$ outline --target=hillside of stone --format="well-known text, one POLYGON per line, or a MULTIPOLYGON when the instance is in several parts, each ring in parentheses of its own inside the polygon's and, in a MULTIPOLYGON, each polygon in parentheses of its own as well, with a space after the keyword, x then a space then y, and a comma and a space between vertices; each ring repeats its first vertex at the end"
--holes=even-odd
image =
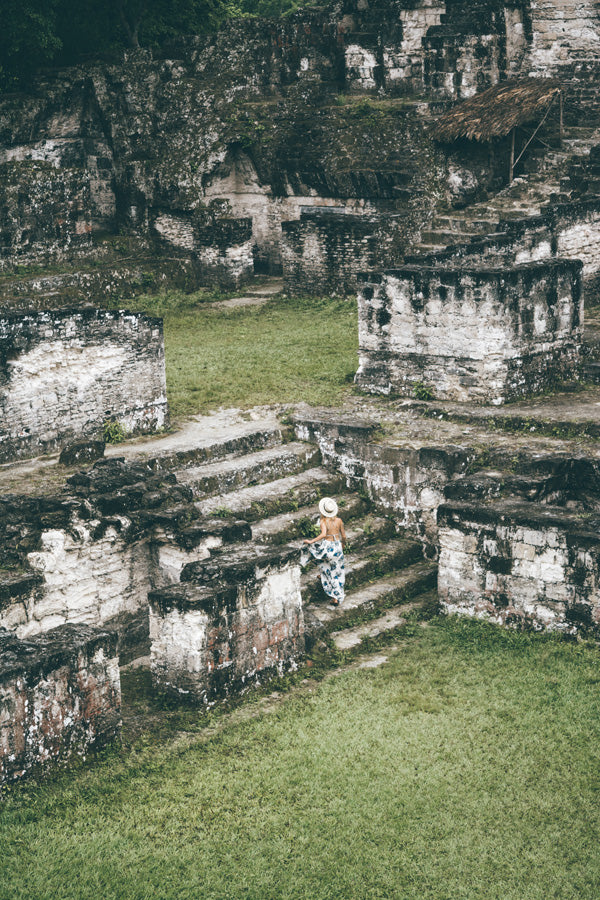
MULTIPOLYGON (((132 229, 182 249, 173 233, 181 223, 152 223, 166 213, 185 213, 201 226, 217 217, 252 217, 257 258, 273 269, 278 267, 279 222, 298 217, 303 205, 339 205, 401 212, 410 224, 429 215, 432 202, 447 194, 445 156, 430 138, 424 123, 433 109, 419 99, 426 87, 438 103, 447 95, 434 76, 440 64, 432 58, 424 66, 424 35, 439 26, 445 6, 392 2, 378 3, 344 2, 322 11, 305 11, 283 20, 235 21, 213 38, 183 37, 154 57, 146 50, 126 53, 120 65, 94 64, 46 73, 28 95, 4 95, 0 100, 0 198, 3 256, 13 249, 24 264, 35 262, 41 248, 60 256, 60 243, 55 236, 57 213, 44 195, 42 164, 52 166, 54 183, 45 194, 63 195, 74 220, 68 250, 76 250, 94 232, 132 229), (34 198, 13 188, 34 181, 38 196, 34 198), (215 200, 225 203, 212 208, 207 220, 207 208, 215 200)), ((450 31, 452 41, 476 29, 449 4, 443 32, 450 31)), ((496 13, 490 13, 485 21, 496 32, 496 13)), ((443 49, 443 68, 453 64, 443 49)), ((480 82, 487 83, 483 65, 480 82)))

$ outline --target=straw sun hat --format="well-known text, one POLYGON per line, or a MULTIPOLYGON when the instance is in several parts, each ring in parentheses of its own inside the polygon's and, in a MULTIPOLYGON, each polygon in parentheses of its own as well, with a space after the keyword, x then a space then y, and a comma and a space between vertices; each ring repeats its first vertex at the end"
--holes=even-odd
POLYGON ((322 516, 327 517, 336 518, 338 511, 338 507, 335 501, 331 498, 322 498, 319 503, 319 510, 322 516))

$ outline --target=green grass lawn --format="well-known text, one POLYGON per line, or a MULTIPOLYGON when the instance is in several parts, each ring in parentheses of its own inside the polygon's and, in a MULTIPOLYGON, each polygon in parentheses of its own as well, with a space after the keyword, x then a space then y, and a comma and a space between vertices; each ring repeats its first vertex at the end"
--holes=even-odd
POLYGON ((0 819, 0 897, 15 900, 198 898, 345 900, 376 898, 411 900, 596 900, 600 895, 600 722, 598 649, 537 636, 517 635, 469 621, 439 620, 423 629, 413 626, 381 669, 345 671, 294 690, 272 714, 224 726, 220 733, 179 750, 164 742, 151 752, 115 754, 44 784, 24 784, 9 792, 0 819))
POLYGON ((354 300, 273 298, 265 306, 234 309, 207 309, 205 300, 213 298, 205 291, 190 295, 172 292, 165 295, 140 297, 130 301, 121 301, 118 305, 163 316, 164 325, 168 398, 172 417, 176 418, 221 407, 250 407, 255 405, 304 401, 313 405, 336 405, 352 389, 351 382, 358 365, 357 307, 354 300))

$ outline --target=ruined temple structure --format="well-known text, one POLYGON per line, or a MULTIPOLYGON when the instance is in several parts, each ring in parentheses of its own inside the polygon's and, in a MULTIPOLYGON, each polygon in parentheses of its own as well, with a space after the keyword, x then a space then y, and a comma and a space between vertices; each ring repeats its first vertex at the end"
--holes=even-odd
POLYGON ((0 784, 101 746, 120 732, 120 665, 149 656, 155 690, 205 706, 298 668, 308 649, 329 632, 336 641, 360 643, 360 636, 344 633, 345 621, 365 612, 373 619, 383 615, 390 628, 403 622, 409 608, 432 602, 437 566, 424 557, 421 543, 346 484, 344 476, 322 465, 321 453, 313 441, 296 440, 292 427, 282 425, 272 411, 261 410, 248 417, 225 414, 194 420, 181 433, 151 442, 117 447, 92 464, 61 467, 50 478, 46 467, 33 476, 30 464, 0 471, 0 478, 12 484, 0 503, 4 526, 0 541, 0 784), (313 569, 300 574, 300 540, 314 521, 319 497, 333 493, 339 499, 351 545, 346 604, 339 610, 311 603, 321 592, 313 569))
POLYGON ((596 635, 600 626, 600 455, 596 449, 600 340, 595 326, 600 266, 600 17, 596 0, 380 0, 341 0, 276 21, 234 21, 213 37, 183 37, 156 53, 129 51, 122 60, 45 73, 28 93, 0 97, 0 508, 0 784, 118 738, 121 712, 119 665, 147 660, 155 690, 206 706, 293 669, 326 634, 342 650, 404 622, 408 610, 442 608, 512 626, 596 635), (287 294, 357 294, 360 319, 358 385, 363 392, 340 410, 296 409, 283 423, 272 410, 194 420, 177 434, 106 450, 100 434, 106 426, 153 432, 167 423, 162 323, 151 317, 97 308, 90 304, 165 287, 239 286, 256 272, 282 274, 287 294), (346 604, 339 610, 306 605, 319 596, 314 571, 300 572, 298 542, 311 528, 317 499, 332 492, 339 500, 351 543, 346 604), (30 457, 64 448, 60 459, 30 457))
MULTIPOLYGON (((590 148, 598 143, 592 132, 600 123, 595 85, 599 31, 597 5, 591 0, 564 0, 543 4, 528 1, 478 0, 477 4, 439 0, 339 0, 322 9, 301 11, 282 20, 233 21, 213 38, 184 37, 153 55, 144 50, 126 53, 122 63, 89 65, 43 74, 29 93, 0 98, 0 240, 1 296, 6 304, 25 297, 55 304, 64 292, 77 299, 157 288, 168 282, 190 289, 203 282, 238 285, 255 271, 284 272, 288 292, 355 292, 358 272, 402 263, 417 241, 428 243, 446 212, 488 200, 508 179, 510 135, 448 141, 432 127, 450 106, 514 79, 559 84, 563 105, 562 148, 546 146, 556 130, 557 101, 540 134, 514 168, 516 176, 544 174, 565 202, 579 192, 596 192, 590 148), (15 268, 49 262, 60 267, 52 279, 10 279, 15 268)), ((509 103, 517 112, 516 157, 545 114, 540 91, 537 106, 521 92, 509 103)), ((487 213, 465 218, 483 228, 487 213)), ((445 229, 460 230, 461 221, 445 229)))

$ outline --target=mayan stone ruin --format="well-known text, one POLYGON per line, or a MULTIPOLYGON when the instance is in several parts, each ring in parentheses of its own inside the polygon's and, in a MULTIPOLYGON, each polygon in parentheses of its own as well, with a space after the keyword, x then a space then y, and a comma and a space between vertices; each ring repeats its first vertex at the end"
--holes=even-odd
POLYGON ((214 34, 179 36, 154 49, 132 48, 109 60, 44 69, 30 86, 0 96, 0 783, 45 770, 118 738, 121 716, 120 666, 142 665, 156 693, 207 708, 297 669, 324 635, 340 648, 361 643, 350 626, 372 621, 371 636, 404 621, 409 608, 479 617, 502 626, 598 637, 600 630, 600 314, 600 11, 596 0, 338 0, 279 18, 233 19, 214 34), (170 426, 163 320, 126 308, 133 298, 175 289, 185 297, 203 286, 259 304, 283 292, 291 306, 307 296, 344 299, 358 308, 358 348, 353 393, 336 409, 299 403, 191 416, 170 426), (352 553, 342 609, 318 605, 315 568, 301 572, 299 543, 320 498, 331 494, 342 504, 352 553))

